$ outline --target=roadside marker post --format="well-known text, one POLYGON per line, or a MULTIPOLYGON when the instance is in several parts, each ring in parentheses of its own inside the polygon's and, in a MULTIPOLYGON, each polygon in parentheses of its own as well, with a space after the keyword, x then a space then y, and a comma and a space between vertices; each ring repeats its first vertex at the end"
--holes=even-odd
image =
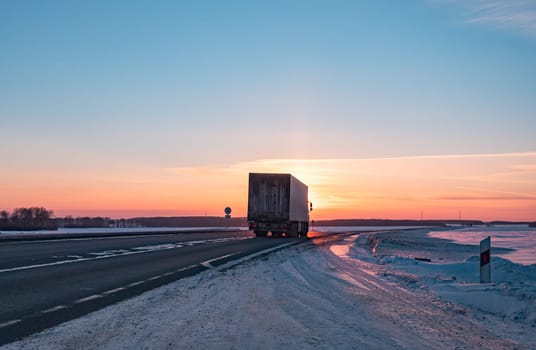
POLYGON ((491 246, 490 237, 488 237, 480 242, 480 283, 491 283, 490 268, 491 259, 490 250, 491 246))

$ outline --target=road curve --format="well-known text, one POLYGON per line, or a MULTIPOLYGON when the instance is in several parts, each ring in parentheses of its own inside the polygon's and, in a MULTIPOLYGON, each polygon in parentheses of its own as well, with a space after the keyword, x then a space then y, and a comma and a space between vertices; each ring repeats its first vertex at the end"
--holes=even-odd
POLYGON ((238 231, 234 232, 216 232, 115 237, 102 237, 0 243, 0 339, 0 346, 66 321, 75 318, 154 288, 240 258, 294 241, 290 239, 276 239, 254 238, 249 232, 238 231))

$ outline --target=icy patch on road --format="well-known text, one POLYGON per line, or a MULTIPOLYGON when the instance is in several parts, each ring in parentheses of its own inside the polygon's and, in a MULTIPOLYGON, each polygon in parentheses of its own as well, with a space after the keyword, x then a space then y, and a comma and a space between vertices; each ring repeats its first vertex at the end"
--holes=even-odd
MULTIPOLYGON (((524 323, 515 322, 440 298, 429 287, 428 280, 438 284, 449 273, 405 270, 404 264, 409 263, 411 246, 427 245, 426 253, 432 253, 433 244, 418 237, 417 244, 412 241, 414 231, 408 231, 395 238, 401 245, 400 255, 370 255, 369 245, 375 242, 377 252, 395 252, 396 245, 386 240, 387 235, 361 234, 342 239, 324 238, 313 240, 312 244, 297 245, 224 271, 211 270, 173 283, 53 328, 19 342, 6 345, 5 349, 31 348, 36 349, 115 349, 119 348, 180 349, 382 349, 477 349, 530 349, 536 346, 535 336, 529 332, 535 329, 524 323), (495 331, 502 327, 504 335, 495 331)), ((450 281, 447 285, 458 286, 450 281)))

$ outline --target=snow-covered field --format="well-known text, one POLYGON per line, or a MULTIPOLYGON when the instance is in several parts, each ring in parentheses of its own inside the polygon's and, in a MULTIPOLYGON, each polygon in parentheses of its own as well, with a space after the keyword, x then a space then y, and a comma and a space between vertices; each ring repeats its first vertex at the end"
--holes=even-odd
POLYGON ((455 230, 445 230, 433 231, 428 234, 432 237, 448 239, 461 244, 478 245, 480 241, 489 236, 491 239, 492 253, 517 263, 527 265, 536 264, 536 228, 531 228, 526 225, 502 225, 504 226, 480 227, 474 227, 455 230))
POLYGON ((492 273, 496 283, 484 285, 476 284, 478 269, 475 247, 429 237, 426 228, 395 232, 362 233, 337 240, 330 238, 315 239, 312 244, 300 244, 225 270, 211 270, 176 282, 50 329, 19 342, 6 345, 4 349, 64 349, 83 348, 116 349, 120 348, 149 349, 388 349, 536 349, 536 265, 519 265, 495 257, 492 273), (431 258, 432 262, 417 261, 414 257, 431 258))
POLYGON ((16 235, 23 234, 27 235, 54 234, 83 234, 106 233, 140 233, 163 232, 195 231, 218 230, 247 230, 247 227, 170 227, 135 227, 131 228, 60 228, 57 230, 22 231, 2 231, 0 234, 7 235, 16 235))

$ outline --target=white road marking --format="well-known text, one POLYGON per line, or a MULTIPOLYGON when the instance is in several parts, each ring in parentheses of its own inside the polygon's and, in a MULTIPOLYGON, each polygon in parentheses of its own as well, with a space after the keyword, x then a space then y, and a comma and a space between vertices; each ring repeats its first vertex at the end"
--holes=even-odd
POLYGON ((6 327, 17 323, 21 322, 20 318, 19 320, 14 320, 6 322, 0 324, 0 328, 6 327))
MULTIPOLYGON (((0 269, 0 273, 3 273, 30 269, 44 267, 67 264, 76 263, 87 261, 123 256, 146 253, 164 249, 168 249, 181 248, 185 245, 193 245, 203 243, 215 243, 232 240, 241 240, 245 238, 241 237, 230 237, 228 238, 216 239, 204 241, 196 241, 184 242, 173 244, 168 244, 153 246, 137 247, 131 249, 136 249, 135 251, 117 250, 106 252, 113 252, 126 251, 123 253, 116 253, 105 255, 99 255, 102 253, 88 253, 94 255, 98 254, 98 256, 85 258, 81 257, 74 260, 64 260, 47 263, 23 266, 11 268, 0 269)), ((249 236, 245 239, 251 239, 249 236)))
MULTIPOLYGON (((9 242, 5 242, 6 246, 8 244, 12 245, 21 244, 48 243, 54 242, 77 241, 97 240, 112 239, 126 239, 137 238, 150 235, 151 236, 159 236, 170 235, 168 234, 152 234, 136 234, 129 236, 106 236, 84 237, 60 238, 51 240, 49 239, 40 239, 24 241, 9 242)), ((77 234, 72 234, 75 235, 77 234)))
POLYGON ((152 281, 158 279, 162 277, 162 275, 157 275, 159 276, 155 276, 147 279, 146 281, 152 281))
POLYGON ((111 255, 105 256, 100 256, 88 258, 84 258, 73 260, 67 260, 48 263, 32 265, 17 267, 13 268, 1 269, 0 273, 16 271, 25 270, 35 268, 67 264, 102 259, 120 256, 136 254, 145 253, 145 251, 137 251, 135 252, 130 252, 122 254, 111 255))
POLYGON ((126 286, 128 287, 126 288, 131 287, 132 287, 140 285, 144 283, 146 281, 140 281, 132 283, 126 286))
MULTIPOLYGON (((114 239, 133 239, 141 237, 149 236, 156 237, 165 236, 169 236, 175 234, 183 234, 187 231, 175 231, 165 231, 169 233, 154 233, 154 231, 136 232, 122 232, 122 234, 129 233, 132 235, 108 236, 80 237, 76 237, 76 233, 72 234, 74 237, 61 238, 53 239, 54 242, 75 241, 95 240, 114 239)), ((8 241, 4 243, 7 244, 12 245, 19 244, 31 244, 45 242, 49 243, 52 241, 49 239, 35 239, 37 240, 19 241, 14 242, 8 241)), ((234 232, 243 232, 247 230, 216 230, 209 233, 234 232)), ((188 232, 191 233, 203 233, 208 232, 201 229, 199 230, 188 232)), ((249 239, 253 237, 245 237, 249 239)), ((95 233, 88 233, 91 234, 97 234, 95 233)))
POLYGON ((97 294, 76 300, 74 303, 76 303, 76 304, 85 302, 97 299, 103 297, 103 295, 97 294))
POLYGON ((123 254, 129 252, 128 250, 120 249, 115 249, 111 250, 108 250, 100 252, 91 252, 87 254, 91 255, 95 255, 99 256, 104 255, 114 255, 123 254))
POLYGON ((118 288, 117 288, 103 292, 102 294, 109 295, 107 294, 111 294, 127 289, 124 287, 120 287, 118 288))
POLYGON ((150 246, 145 246, 135 247, 131 249, 138 250, 144 250, 149 251, 164 250, 177 248, 181 248, 183 246, 180 244, 176 244, 171 243, 167 244, 163 244, 150 246))
POLYGON ((61 305, 45 310, 43 310, 42 313, 48 313, 57 311, 63 309, 67 308, 69 307, 62 305, 61 305))
POLYGON ((184 267, 177 270, 176 272, 180 272, 193 268, 199 266, 197 265, 189 265, 191 266, 184 267))
POLYGON ((197 241, 189 241, 184 243, 189 246, 200 244, 203 244, 209 241, 205 240, 199 240, 197 241))
POLYGON ((215 267, 211 265, 211 263, 216 261, 230 257, 234 255, 239 254, 239 252, 235 253, 234 253, 226 255, 212 259, 200 263, 200 265, 210 269, 214 268, 215 267))
POLYGON ((168 276, 173 274, 176 272, 172 271, 174 272, 168 272, 163 274, 163 276, 168 276))
POLYGON ((82 256, 78 255, 68 255, 67 258, 73 258, 78 259, 83 258, 82 256))

